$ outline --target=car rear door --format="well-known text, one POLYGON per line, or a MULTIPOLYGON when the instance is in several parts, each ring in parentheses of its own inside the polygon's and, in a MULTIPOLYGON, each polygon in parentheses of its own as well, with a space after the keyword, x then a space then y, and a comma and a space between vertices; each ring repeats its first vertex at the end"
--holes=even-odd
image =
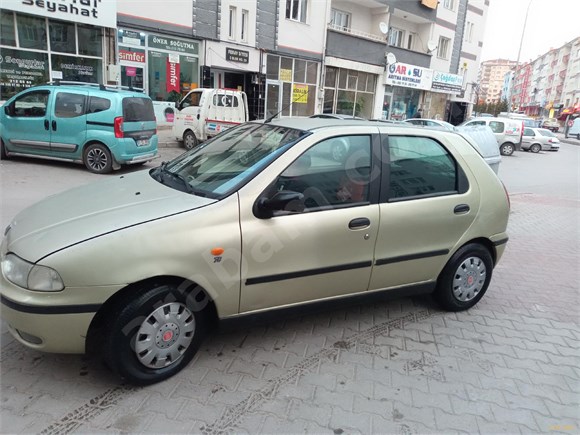
POLYGON ((55 94, 50 123, 51 137, 51 155, 56 157, 73 159, 79 156, 81 145, 85 143, 87 131, 86 108, 88 96, 88 91, 80 89, 76 89, 68 90, 57 90, 55 94))
POLYGON ((468 181, 472 177, 441 141, 426 136, 408 135, 382 136, 383 165, 379 208, 380 214, 380 226, 375 251, 375 260, 369 290, 401 286, 410 284, 431 282, 436 279, 459 241, 474 221, 479 208, 479 188, 477 183, 468 181))
POLYGON ((289 305, 367 291, 371 272, 374 246, 379 226, 378 196, 379 178, 373 168, 379 168, 378 143, 377 129, 341 128, 340 139, 349 142, 348 154, 343 161, 333 160, 328 142, 335 138, 320 140, 300 155, 285 169, 268 178, 259 190, 240 192, 240 221, 242 233, 242 274, 240 311, 245 312, 289 305), (276 193, 289 191, 304 194, 303 209, 298 204, 276 212, 271 218, 256 217, 256 201, 264 197, 273 197, 276 193))
POLYGON ((531 145, 533 142, 535 135, 534 131, 530 128, 524 128, 522 139, 522 148, 524 149, 528 149, 532 146, 531 145))
POLYGON ((147 151, 153 147, 151 139, 156 133, 157 124, 151 99, 147 97, 134 96, 132 97, 124 97, 122 101, 123 119, 123 137, 133 139, 135 144, 144 151, 147 151))

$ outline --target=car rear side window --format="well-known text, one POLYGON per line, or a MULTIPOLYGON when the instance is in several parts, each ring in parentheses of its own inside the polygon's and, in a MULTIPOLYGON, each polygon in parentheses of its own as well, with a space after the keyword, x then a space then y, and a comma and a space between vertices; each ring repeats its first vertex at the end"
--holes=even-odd
POLYGON ((505 126, 506 125, 502 122, 496 121, 490 121, 489 123, 489 127, 491 128, 494 133, 503 133, 505 126))
POLYGON ((81 116, 85 114, 85 107, 86 95, 82 94, 63 92, 58 92, 56 96, 55 107, 55 116, 61 118, 72 118, 81 116))
POLYGON ((96 113, 108 110, 111 106, 111 102, 109 99, 98 97, 92 96, 94 97, 90 97, 88 114, 89 113, 96 113))
POLYGON ((389 143, 389 200, 396 200, 427 196, 443 195, 457 192, 458 174, 456 162, 446 149, 433 139, 425 137, 397 136, 389 136, 389 143))
POLYGON ((125 122, 132 122, 155 121, 155 116, 152 102, 149 98, 128 97, 123 99, 123 116, 125 122))

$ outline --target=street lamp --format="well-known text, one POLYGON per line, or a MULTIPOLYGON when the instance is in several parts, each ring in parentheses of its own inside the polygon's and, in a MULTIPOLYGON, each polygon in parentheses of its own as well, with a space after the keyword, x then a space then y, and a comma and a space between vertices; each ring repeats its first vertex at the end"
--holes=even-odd
MULTIPOLYGON (((524 22, 520 43, 517 57, 516 64, 514 71, 514 78, 512 88, 515 84, 518 72, 518 69, 520 61, 520 57, 526 28, 530 7, 533 1, 534 0, 530 0, 527 7, 524 22)), ((507 111, 509 113, 511 112, 512 100, 513 92, 510 92, 510 96, 507 111)))

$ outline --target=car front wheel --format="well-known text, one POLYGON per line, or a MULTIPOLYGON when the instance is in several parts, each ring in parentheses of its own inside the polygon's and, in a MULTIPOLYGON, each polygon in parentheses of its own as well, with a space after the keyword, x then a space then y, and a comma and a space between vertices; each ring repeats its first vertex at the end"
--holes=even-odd
POLYGON ((184 146, 187 150, 190 150, 194 148, 198 145, 198 140, 194 133, 191 131, 186 131, 184 134, 183 138, 183 142, 184 146))
POLYGON ((201 344, 206 332, 206 312, 191 292, 187 293, 172 285, 158 285, 140 292, 132 299, 120 301, 109 314, 108 329, 105 341, 105 361, 120 377, 133 384, 146 385, 161 381, 175 375, 190 362, 201 344))
POLYGON ((500 147, 500 151, 501 155, 507 156, 511 156, 514 152, 514 145, 510 143, 505 143, 500 147))
POLYGON ((450 259, 441 273, 438 280, 434 296, 438 303, 445 309, 451 311, 458 311, 467 309, 472 307, 483 297, 491 280, 493 265, 493 261, 488 249, 478 244, 468 244, 459 249, 450 259))

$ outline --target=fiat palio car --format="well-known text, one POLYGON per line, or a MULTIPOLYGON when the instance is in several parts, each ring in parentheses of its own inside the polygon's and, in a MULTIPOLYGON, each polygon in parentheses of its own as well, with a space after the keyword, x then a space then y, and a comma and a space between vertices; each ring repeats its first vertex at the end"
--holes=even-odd
POLYGON ((482 298, 506 246, 509 200, 502 183, 471 144, 458 133, 356 120, 290 118, 263 123, 247 123, 227 131, 183 155, 152 170, 118 176, 73 189, 44 200, 19 213, 6 229, 1 247, 1 290, 2 316, 14 337, 29 348, 50 352, 80 353, 97 349, 114 371, 131 383, 146 384, 160 381, 180 371, 193 358, 207 330, 218 320, 366 294, 432 292, 443 308, 454 311, 470 308, 482 298), (341 160, 334 159, 327 143, 338 138, 348 143, 348 154, 341 160))

